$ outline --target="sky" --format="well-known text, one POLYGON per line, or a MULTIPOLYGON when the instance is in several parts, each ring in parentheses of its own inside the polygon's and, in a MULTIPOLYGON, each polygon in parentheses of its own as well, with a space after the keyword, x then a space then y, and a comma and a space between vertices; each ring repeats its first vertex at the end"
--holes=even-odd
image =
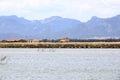
POLYGON ((66 18, 70 18, 79 20, 83 22, 85 22, 89 20, 92 16, 96 16, 102 18, 112 17, 118 15, 120 15, 120 0, 0 0, 0 16, 4 16, 15 15, 21 17, 23 17, 30 20, 39 20, 53 16, 60 16, 66 18))

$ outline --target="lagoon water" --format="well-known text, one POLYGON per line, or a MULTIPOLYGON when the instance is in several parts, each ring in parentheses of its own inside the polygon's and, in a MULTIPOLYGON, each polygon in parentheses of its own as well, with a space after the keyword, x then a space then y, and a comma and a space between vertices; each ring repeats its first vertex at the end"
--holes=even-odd
POLYGON ((120 80, 120 49, 16 49, 10 48, 12 49, 3 48, 5 49, 0 49, 0 57, 5 56, 7 57, 6 62, 2 64, 1 62, 0 64, 0 80, 120 80))

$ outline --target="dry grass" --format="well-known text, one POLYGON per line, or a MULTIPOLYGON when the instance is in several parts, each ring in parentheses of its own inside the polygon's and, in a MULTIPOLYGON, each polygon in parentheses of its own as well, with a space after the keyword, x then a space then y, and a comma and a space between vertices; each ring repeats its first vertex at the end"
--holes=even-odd
POLYGON ((32 43, 24 42, 14 42, 8 43, 4 42, 6 43, 0 42, 0 47, 3 48, 120 48, 120 42, 62 42, 64 43, 58 42, 36 42, 32 43))

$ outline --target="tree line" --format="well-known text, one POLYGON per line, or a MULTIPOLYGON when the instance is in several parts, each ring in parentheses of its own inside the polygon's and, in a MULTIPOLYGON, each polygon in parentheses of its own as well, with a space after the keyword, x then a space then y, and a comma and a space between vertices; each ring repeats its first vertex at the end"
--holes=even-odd
MULTIPOLYGON (((120 42, 120 39, 69 39, 69 42, 120 42)), ((28 42, 30 40, 21 39, 19 40, 1 40, 0 42, 28 42)), ((51 39, 53 40, 45 39, 41 39, 43 40, 38 40, 38 42, 61 42, 61 40, 59 39, 51 39)), ((34 40, 33 39, 33 41, 34 41, 34 40)))

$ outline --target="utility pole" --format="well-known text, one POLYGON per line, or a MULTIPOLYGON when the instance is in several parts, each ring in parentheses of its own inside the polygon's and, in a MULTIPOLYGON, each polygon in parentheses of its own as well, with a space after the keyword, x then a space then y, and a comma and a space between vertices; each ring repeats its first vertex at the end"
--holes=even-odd
POLYGON ((49 22, 48 24, 48 39, 50 42, 51 38, 51 27, 49 22))

